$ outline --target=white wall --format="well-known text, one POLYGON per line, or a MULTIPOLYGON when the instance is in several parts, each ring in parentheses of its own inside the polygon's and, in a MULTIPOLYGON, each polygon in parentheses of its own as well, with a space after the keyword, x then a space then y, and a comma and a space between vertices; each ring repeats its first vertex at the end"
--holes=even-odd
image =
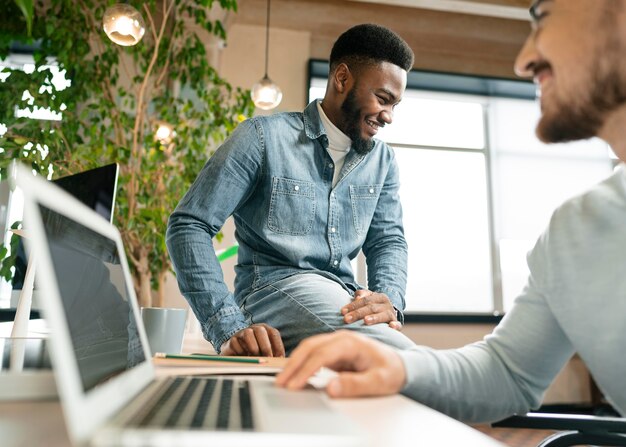
MULTIPOLYGON (((282 89, 283 99, 281 103, 273 112, 302 110, 306 106, 307 94, 306 88, 307 74, 307 64, 310 57, 310 33, 290 30, 270 28, 268 76, 282 89)), ((221 53, 219 73, 234 86, 250 89, 264 74, 265 52, 265 27, 248 25, 234 24, 228 31, 227 47, 221 53)), ((267 113, 258 109, 256 113, 267 113)))

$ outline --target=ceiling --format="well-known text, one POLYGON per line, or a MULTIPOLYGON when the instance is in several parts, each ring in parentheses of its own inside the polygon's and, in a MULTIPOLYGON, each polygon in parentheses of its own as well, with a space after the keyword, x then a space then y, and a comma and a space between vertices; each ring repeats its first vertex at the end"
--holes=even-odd
POLYGON ((450 12, 504 18, 527 21, 529 18, 528 8, 529 4, 529 0, 352 0, 352 1, 390 5, 450 12))
MULTIPOLYGON (((514 78, 513 61, 524 41, 530 27, 527 19, 529 0, 272 0, 270 27, 309 33, 311 37, 310 58, 327 59, 335 39, 349 27, 361 23, 377 23, 393 29, 407 41, 416 54, 415 68, 431 70, 514 78)), ((265 27, 267 0, 239 0, 238 12, 230 17, 227 25, 237 24, 265 27)))

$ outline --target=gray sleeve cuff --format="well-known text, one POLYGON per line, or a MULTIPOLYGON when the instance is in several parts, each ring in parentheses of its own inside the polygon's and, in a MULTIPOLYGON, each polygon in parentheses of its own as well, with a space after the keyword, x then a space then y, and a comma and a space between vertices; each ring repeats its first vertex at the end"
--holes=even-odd
POLYGON ((399 350, 397 351, 404 365, 406 376, 406 381, 401 391, 402 394, 414 400, 418 400, 418 392, 417 394, 420 360, 420 353, 415 349, 411 349, 409 350, 399 350))

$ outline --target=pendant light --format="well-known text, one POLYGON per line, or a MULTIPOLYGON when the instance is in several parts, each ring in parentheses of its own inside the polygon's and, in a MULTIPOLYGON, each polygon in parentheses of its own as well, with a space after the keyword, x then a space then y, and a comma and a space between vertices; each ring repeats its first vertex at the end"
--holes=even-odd
POLYGON ((269 34, 270 6, 271 0, 267 0, 266 33, 265 62, 265 73, 263 78, 252 87, 251 96, 254 103, 258 108, 265 110, 270 110, 279 105, 282 99, 282 94, 281 90, 268 76, 268 64, 269 42, 269 34))
POLYGON ((176 134, 175 130, 173 125, 165 121, 156 121, 155 124, 155 130, 154 139, 160 143, 165 146, 171 143, 176 134))
POLYGON ((115 43, 124 46, 131 46, 137 44, 142 38, 145 33, 145 23, 140 13, 135 8, 128 4, 123 4, 119 3, 109 7, 105 12, 103 19, 103 28, 107 36, 115 43))

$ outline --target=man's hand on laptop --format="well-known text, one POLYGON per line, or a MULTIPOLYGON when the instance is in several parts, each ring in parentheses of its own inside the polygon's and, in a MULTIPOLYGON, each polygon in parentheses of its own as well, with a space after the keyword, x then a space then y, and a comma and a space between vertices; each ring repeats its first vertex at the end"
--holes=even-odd
POLYGON ((392 348, 354 332, 344 330, 333 333, 314 336, 305 340, 294 350, 286 366, 276 379, 276 385, 296 390, 303 388, 307 383, 308 379, 323 366, 339 372, 337 376, 329 380, 326 386, 327 393, 332 397, 348 397, 386 395, 397 393, 403 388, 406 380, 406 373, 402 359, 392 348))
POLYGON ((344 323, 349 324, 359 320, 364 320, 364 325, 372 325, 380 323, 387 323, 392 328, 398 330, 402 329, 402 325, 397 319, 397 311, 386 294, 374 292, 365 289, 361 289, 356 291, 352 302, 342 308, 341 312, 344 317, 344 323))
POLYGON ((223 355, 250 356, 285 357, 285 350, 283 344, 282 339, 278 330, 266 324, 254 324, 235 333, 232 337, 222 344, 220 352, 223 355))

